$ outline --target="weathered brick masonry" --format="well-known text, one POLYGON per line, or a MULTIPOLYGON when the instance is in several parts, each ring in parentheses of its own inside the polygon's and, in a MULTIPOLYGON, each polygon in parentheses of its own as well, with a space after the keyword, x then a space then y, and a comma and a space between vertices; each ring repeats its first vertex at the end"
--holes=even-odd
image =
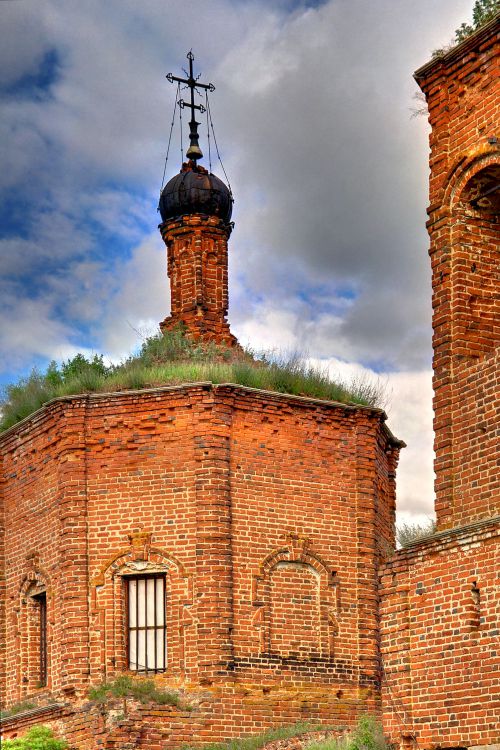
POLYGON ((500 228, 500 154, 499 39, 500 16, 457 47, 431 61, 416 73, 416 79, 427 97, 431 129, 429 232, 431 243, 433 298, 436 479, 438 534, 399 553, 381 569, 381 641, 384 672, 384 721, 394 739, 424 747, 452 747, 497 746, 500 741, 500 647, 499 441, 500 228))
POLYGON ((427 97, 431 128, 429 232, 432 270, 433 305, 436 475, 436 508, 439 528, 444 529, 500 513, 498 468, 500 427, 498 421, 500 313, 499 276, 500 260, 499 191, 488 192, 500 183, 500 85, 499 16, 495 20, 457 47, 417 71, 416 79, 427 97))
POLYGON ((500 599, 498 593, 498 578, 500 566, 499 522, 499 518, 477 522, 461 529, 442 532, 425 542, 417 543, 402 551, 383 568, 381 578, 382 649, 384 668, 383 694, 385 727, 396 740, 406 740, 411 747, 416 739, 421 747, 468 747, 492 745, 500 740, 500 618, 500 599))
MULTIPOLYGON (((39 710, 4 723, 6 737, 40 721, 55 726, 79 750, 146 747, 152 750, 204 743, 310 717, 349 726, 362 710, 380 714, 395 743, 424 748, 493 747, 500 745, 498 425, 499 251, 499 17, 457 47, 432 60, 415 74, 427 97, 432 128, 429 224, 433 278, 434 370, 438 533, 388 558, 394 545, 394 477, 400 444, 387 429, 380 410, 205 383, 135 392, 71 397, 55 401, 0 437, 0 630, 0 688, 8 706, 28 696, 41 704, 39 710), (130 646, 141 625, 130 602, 138 598, 140 575, 165 583, 167 665, 154 679, 182 690, 193 711, 168 706, 133 708, 126 717, 106 715, 86 701, 88 686, 127 672, 149 656, 130 646), (47 642, 45 672, 40 643, 47 642), (42 707, 49 697, 59 702, 52 708, 42 707)), ((182 322, 190 337, 236 345, 227 323, 227 254, 232 196, 220 181, 190 161, 162 192, 162 235, 168 247, 173 313, 162 325, 164 331, 182 322)))
MULTIPOLYGON (((361 710, 379 710, 380 694, 378 642, 377 565, 393 544, 394 474, 400 443, 389 434, 381 410, 315 401, 232 386, 196 385, 120 394, 79 396, 56 401, 0 438, 4 481, 2 495, 7 581, 2 680, 9 704, 29 696, 42 700, 47 694, 77 706, 86 700, 87 687, 128 671, 124 587, 130 574, 161 572, 166 575, 168 668, 159 680, 208 696, 184 724, 171 710, 157 714, 165 732, 174 720, 184 726, 172 738, 173 745, 188 733, 191 740, 225 737, 310 716, 349 724, 361 710), (34 591, 46 590, 49 619, 48 685, 37 687, 38 639, 28 625, 34 591)), ((96 725, 74 731, 80 748, 97 732, 96 725)), ((70 736, 83 718, 67 717, 63 723, 70 736)))

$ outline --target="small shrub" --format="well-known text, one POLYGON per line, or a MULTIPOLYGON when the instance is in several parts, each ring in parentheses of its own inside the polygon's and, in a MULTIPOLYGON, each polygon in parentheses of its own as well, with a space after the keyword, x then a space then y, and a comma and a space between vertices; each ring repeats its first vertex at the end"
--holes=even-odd
POLYGON ((476 0, 473 8, 472 17, 472 23, 462 23, 458 29, 456 29, 454 39, 447 45, 441 48, 434 50, 432 54, 433 58, 439 57, 453 49, 458 44, 464 41, 476 31, 495 17, 500 11, 500 0, 476 0))
POLYGON ((462 23, 455 33, 455 42, 459 43, 466 39, 478 29, 492 19, 500 10, 500 0, 476 0, 473 10, 473 15, 472 24, 462 23))
POLYGON ((51 729, 42 725, 38 725, 30 728, 26 734, 21 737, 9 740, 9 739, 3 741, 3 750, 66 750, 68 747, 67 741, 55 738, 51 729))

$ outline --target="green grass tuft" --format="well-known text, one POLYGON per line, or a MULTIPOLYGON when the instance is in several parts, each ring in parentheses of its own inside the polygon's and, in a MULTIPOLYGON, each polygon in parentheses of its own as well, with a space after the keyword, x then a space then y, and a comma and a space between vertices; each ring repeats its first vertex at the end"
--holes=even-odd
POLYGON ((421 524, 400 523, 396 528, 396 540, 399 546, 403 548, 415 541, 428 537, 435 533, 436 529, 436 521, 430 518, 427 523, 421 524))
POLYGON ((385 738, 380 723, 372 716, 365 715, 360 718, 355 728, 349 733, 338 739, 335 738, 312 743, 307 746, 307 750, 389 750, 390 747, 385 738))
POLYGON ((161 335, 151 336, 145 340, 138 354, 130 357, 119 365, 106 365, 101 354, 88 359, 82 353, 59 365, 52 361, 44 374, 34 368, 31 374, 17 383, 5 387, 0 405, 0 430, 5 430, 31 414, 53 398, 86 393, 107 392, 207 381, 217 384, 227 382, 254 388, 341 402, 375 406, 381 402, 381 387, 366 380, 353 381, 349 384, 333 380, 325 368, 315 367, 299 356, 255 355, 251 352, 192 341, 179 329, 161 335))
MULTIPOLYGON (((382 728, 378 721, 370 716, 362 716, 353 730, 339 738, 334 738, 316 741, 310 741, 303 746, 308 750, 391 750, 384 736, 382 728)), ((344 728, 327 726, 305 722, 300 722, 292 726, 272 729, 258 735, 240 738, 224 742, 208 744, 204 750, 262 750, 268 743, 278 740, 283 740, 315 732, 326 731, 342 732, 344 728)), ((192 750, 191 745, 186 745, 183 750, 192 750)))
POLYGON ((157 687, 153 680, 134 678, 126 675, 122 675, 112 682, 104 683, 94 687, 89 690, 89 699, 105 705, 110 700, 121 698, 131 698, 137 700, 142 703, 153 703, 161 705, 168 705, 175 706, 182 709, 185 708, 177 694, 163 690, 157 687))
MULTIPOLYGON (((259 750, 264 747, 267 743, 277 740, 283 740, 299 736, 308 732, 319 731, 328 729, 328 727, 308 722, 300 722, 291 726, 272 729, 268 730, 261 734, 218 743, 212 743, 204 747, 204 750, 259 750)), ((187 745, 183 750, 190 750, 191 746, 187 745)))
POLYGON ((11 706, 11 708, 0 711, 0 719, 5 719, 16 715, 23 712, 36 708, 38 704, 28 701, 22 701, 11 706))

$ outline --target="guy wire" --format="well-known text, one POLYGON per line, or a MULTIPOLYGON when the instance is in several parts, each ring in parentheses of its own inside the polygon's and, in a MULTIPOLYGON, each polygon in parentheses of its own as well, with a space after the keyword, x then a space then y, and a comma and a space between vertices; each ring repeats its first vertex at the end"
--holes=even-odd
POLYGON ((211 152, 210 134, 209 119, 209 112, 208 95, 208 91, 205 92, 206 98, 206 102, 207 124, 207 135, 208 145, 209 167, 209 172, 212 173, 211 152))
POLYGON ((207 114, 208 114, 214 140, 217 155, 227 182, 229 189, 232 195, 232 191, 230 183, 220 155, 216 138, 212 119, 210 107, 208 97, 207 100, 207 114))
POLYGON ((176 110, 180 89, 180 85, 178 82, 177 87, 176 94, 173 112, 171 124, 166 155, 165 161, 160 192, 162 191, 165 183, 165 177, 170 147, 175 118, 176 110))

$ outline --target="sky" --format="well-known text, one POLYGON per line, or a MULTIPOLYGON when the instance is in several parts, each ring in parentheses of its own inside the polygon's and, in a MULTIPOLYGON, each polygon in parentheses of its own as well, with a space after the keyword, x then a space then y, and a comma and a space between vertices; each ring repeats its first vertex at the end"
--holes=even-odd
MULTIPOLYGON (((78 353, 102 352, 113 362, 134 352, 170 310, 165 248, 159 234, 157 209, 175 95, 165 74, 181 75, 191 48, 201 80, 217 86, 210 103, 217 141, 235 199, 235 228, 230 240, 230 325, 240 342, 257 350, 299 351, 341 378, 371 378, 383 387, 389 428, 407 443, 397 474, 398 520, 421 522, 433 512, 430 268, 425 223, 428 198, 428 118, 410 116, 417 87, 411 74, 429 59, 433 50, 450 42, 457 27, 471 17, 473 0, 331 0, 324 2, 282 0, 6 0, 0 1, 0 96, 3 115, 0 122, 0 385, 78 353)), ((165 179, 177 173, 181 165, 180 138, 175 124, 165 179)), ((200 128, 200 146, 207 152, 205 121, 200 128)), ((225 177, 213 157, 213 172, 225 177)))

